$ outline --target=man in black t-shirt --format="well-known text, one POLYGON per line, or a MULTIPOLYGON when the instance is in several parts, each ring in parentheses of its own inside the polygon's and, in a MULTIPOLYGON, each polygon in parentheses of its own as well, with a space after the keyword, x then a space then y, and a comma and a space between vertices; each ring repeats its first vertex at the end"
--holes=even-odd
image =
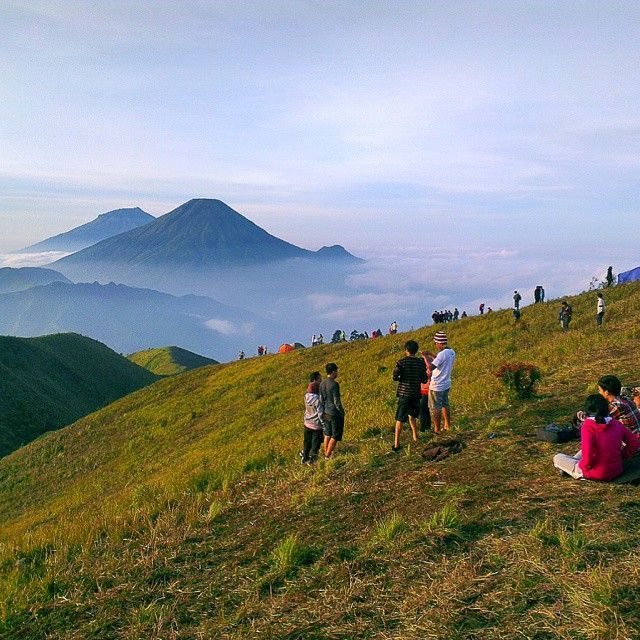
POLYGON ((393 380, 398 382, 397 394, 398 402, 396 417, 394 444, 392 448, 394 452, 400 451, 399 439, 402 428, 402 424, 408 420, 411 428, 414 442, 418 440, 416 419, 420 413, 420 385, 427 382, 427 374, 425 362, 422 358, 415 357, 418 350, 418 344, 413 340, 408 340, 405 345, 405 357, 396 363, 393 373, 393 380))

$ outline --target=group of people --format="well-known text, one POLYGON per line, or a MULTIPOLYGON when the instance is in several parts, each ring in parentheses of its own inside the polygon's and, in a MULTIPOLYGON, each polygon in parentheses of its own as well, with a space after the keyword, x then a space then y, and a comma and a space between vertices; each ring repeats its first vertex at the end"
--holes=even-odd
MULTIPOLYGON (((395 427, 392 451, 400 451, 400 437, 403 425, 408 422, 412 432, 413 441, 418 442, 418 418, 420 422, 420 430, 438 432, 450 430, 451 420, 449 393, 451 386, 451 376, 456 356, 455 351, 449 347, 446 334, 440 330, 434 335, 435 355, 427 350, 419 353, 419 344, 411 339, 404 344, 405 355, 394 367, 392 379, 397 382, 397 407, 395 417, 395 427)), ((332 362, 325 365, 326 378, 322 379, 320 372, 314 371, 310 375, 304 398, 305 407, 303 447, 300 453, 301 464, 315 464, 322 449, 323 458, 328 459, 333 455, 336 445, 343 437, 345 412, 341 399, 337 365, 332 362)))
POLYGON ((434 311, 431 316, 434 324, 447 323, 454 321, 456 321, 460 318, 466 318, 467 316, 466 310, 461 313, 461 316, 457 307, 455 307, 453 312, 450 310, 438 311, 434 311))
POLYGON ((575 479, 587 479, 605 481, 613 480, 623 474, 623 460, 633 457, 640 449, 640 387, 633 388, 624 395, 620 379, 613 375, 605 375, 598 380, 598 394, 589 395, 585 400, 584 409, 575 416, 580 429, 581 449, 573 456, 561 453, 554 455, 553 462, 560 475, 568 475, 575 479))

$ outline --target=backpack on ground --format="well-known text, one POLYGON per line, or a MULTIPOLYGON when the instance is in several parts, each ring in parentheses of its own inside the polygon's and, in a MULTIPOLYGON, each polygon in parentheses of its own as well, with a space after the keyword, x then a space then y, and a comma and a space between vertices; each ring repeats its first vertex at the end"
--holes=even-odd
POLYGON ((556 444, 566 442, 578 438, 579 432, 575 426, 571 425, 564 425, 562 426, 555 423, 549 423, 549 424, 542 426, 537 429, 537 435, 538 439, 556 444))

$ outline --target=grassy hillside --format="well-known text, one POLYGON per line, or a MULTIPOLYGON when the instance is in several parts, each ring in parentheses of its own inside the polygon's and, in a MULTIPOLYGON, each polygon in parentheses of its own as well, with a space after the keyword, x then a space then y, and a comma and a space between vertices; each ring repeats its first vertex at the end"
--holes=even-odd
POLYGON ((46 432, 67 425, 125 395, 152 383, 158 378, 97 341, 76 334, 59 334, 33 338, 0 337, 0 457, 46 432))
POLYGON ((150 349, 134 353, 127 356, 129 360, 159 376, 166 376, 173 375, 204 366, 219 363, 214 360, 175 346, 169 346, 160 348, 150 349))
POLYGON ((457 456, 435 465, 423 462, 418 447, 408 446, 399 454, 390 453, 395 397, 390 374, 408 336, 430 346, 434 328, 370 341, 320 347, 200 369, 162 380, 0 460, 0 636, 8 638, 412 638, 634 638, 640 635, 639 587, 640 507, 637 487, 561 480, 552 472, 551 457, 557 450, 574 451, 576 443, 558 447, 534 439, 536 425, 569 418, 605 371, 636 383, 640 378, 638 355, 640 284, 607 290, 607 323, 601 331, 594 326, 595 293, 571 298, 575 317, 569 334, 559 332, 556 301, 525 308, 517 326, 508 310, 445 327, 458 354, 452 397, 454 424, 468 447, 457 456), (346 436, 335 459, 310 468, 296 464, 301 442, 302 396, 308 374, 328 361, 338 362, 347 417, 346 436), (493 374, 503 361, 531 361, 544 372, 537 398, 511 404, 493 374))

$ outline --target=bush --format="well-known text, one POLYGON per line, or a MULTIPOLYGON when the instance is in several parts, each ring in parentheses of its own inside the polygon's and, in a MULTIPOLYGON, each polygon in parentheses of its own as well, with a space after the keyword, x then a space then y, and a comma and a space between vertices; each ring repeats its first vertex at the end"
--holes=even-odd
POLYGON ((507 390, 509 395, 518 399, 526 399, 533 395, 535 386, 542 376, 538 368, 531 364, 521 363, 503 363, 496 373, 496 377, 500 379, 507 390))

